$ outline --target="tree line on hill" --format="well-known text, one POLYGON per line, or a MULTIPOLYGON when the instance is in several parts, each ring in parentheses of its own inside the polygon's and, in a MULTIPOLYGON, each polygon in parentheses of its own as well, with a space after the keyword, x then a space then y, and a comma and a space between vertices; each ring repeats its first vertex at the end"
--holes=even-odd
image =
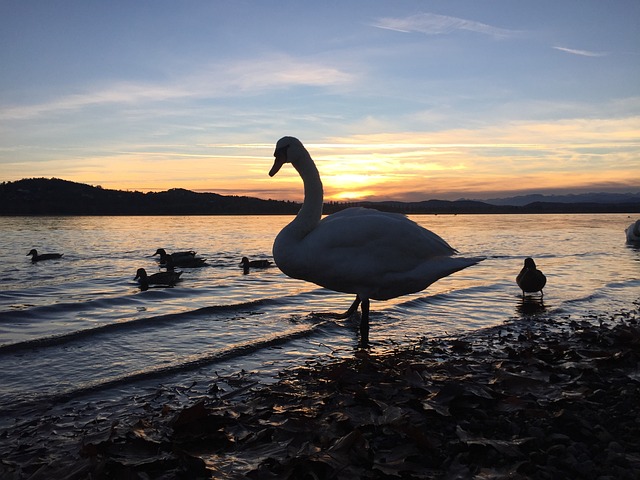
MULTIPOLYGON (((237 215, 296 214, 301 204, 292 201, 266 200, 244 196, 228 196, 211 193, 199 193, 183 189, 172 189, 161 192, 144 192, 114 190, 53 178, 34 178, 0 183, 0 215, 237 215)), ((492 204, 471 200, 446 201, 442 200, 429 200, 420 202, 327 202, 324 206, 324 213, 329 214, 353 206, 361 206, 391 212, 410 214, 526 213, 640 213, 640 201, 617 203, 570 203, 536 202, 521 206, 492 204)))

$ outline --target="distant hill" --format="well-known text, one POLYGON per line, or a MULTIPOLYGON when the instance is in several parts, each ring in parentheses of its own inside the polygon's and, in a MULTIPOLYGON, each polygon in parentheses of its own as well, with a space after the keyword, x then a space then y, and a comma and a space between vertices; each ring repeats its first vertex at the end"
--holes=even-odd
POLYGON ((146 193, 105 189, 84 184, 57 179, 34 178, 0 184, 0 215, 187 215, 207 214, 212 215, 239 214, 288 214, 297 212, 300 206, 294 202, 268 200, 239 196, 225 196, 212 193, 197 193, 183 189, 171 189, 167 191, 146 193))
POLYGON ((603 204, 612 204, 635 203, 640 202, 640 193, 623 193, 625 194, 600 192, 600 193, 573 194, 561 195, 549 195, 535 194, 503 198, 499 198, 483 200, 484 203, 495 205, 524 206, 537 202, 556 203, 580 203, 603 204))
MULTIPOLYGON (((183 189, 172 189, 161 192, 147 192, 111 190, 59 179, 34 178, 0 183, 0 215, 235 215, 296 214, 300 207, 299 203, 289 201, 267 200, 243 196, 226 196, 213 193, 198 193, 183 189)), ((622 197, 619 202, 585 202, 535 201, 522 205, 503 205, 471 200, 446 201, 442 200, 430 200, 418 202, 358 202, 354 203, 326 202, 323 213, 332 213, 351 206, 362 206, 385 211, 412 214, 527 213, 640 213, 640 199, 629 201, 622 197)), ((584 200, 588 197, 574 196, 584 200)), ((540 196, 529 196, 539 200, 540 196)))

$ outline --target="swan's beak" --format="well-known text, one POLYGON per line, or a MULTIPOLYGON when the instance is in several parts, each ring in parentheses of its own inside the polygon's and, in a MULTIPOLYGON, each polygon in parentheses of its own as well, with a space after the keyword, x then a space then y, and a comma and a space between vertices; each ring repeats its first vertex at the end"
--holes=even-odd
POLYGON ((287 161, 287 154, 286 149, 275 151, 275 158, 273 166, 269 172, 269 176, 272 177, 276 174, 287 161))

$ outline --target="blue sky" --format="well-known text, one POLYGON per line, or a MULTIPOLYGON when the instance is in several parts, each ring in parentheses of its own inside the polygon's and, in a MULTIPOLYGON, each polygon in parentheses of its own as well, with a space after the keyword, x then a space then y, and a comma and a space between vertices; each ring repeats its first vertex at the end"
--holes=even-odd
POLYGON ((290 1, 2 1, 0 8, 0 182, 29 177, 56 177, 110 188, 149 191, 176 187, 269 198, 301 200, 301 185, 293 169, 284 169, 274 180, 267 176, 275 143, 283 135, 298 136, 312 154, 323 177, 327 199, 393 199, 404 200, 486 198, 526 193, 577 193, 591 191, 640 192, 640 1, 358 1, 312 2, 290 1))

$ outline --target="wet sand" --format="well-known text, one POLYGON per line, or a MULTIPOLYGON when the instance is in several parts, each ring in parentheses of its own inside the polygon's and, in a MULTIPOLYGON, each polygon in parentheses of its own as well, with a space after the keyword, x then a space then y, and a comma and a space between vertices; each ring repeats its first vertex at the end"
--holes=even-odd
POLYGON ((457 478, 500 479, 637 479, 640 467, 640 303, 603 318, 586 313, 581 319, 523 312, 523 318, 457 338, 428 340, 414 347, 376 356, 364 349, 348 360, 306 366, 283 374, 279 382, 269 386, 259 386, 249 371, 230 377, 212 379, 205 394, 188 388, 160 388, 151 396, 131 398, 119 405, 82 402, 57 414, 54 407, 48 414, 0 432, 0 479, 158 478, 401 479, 457 478))

